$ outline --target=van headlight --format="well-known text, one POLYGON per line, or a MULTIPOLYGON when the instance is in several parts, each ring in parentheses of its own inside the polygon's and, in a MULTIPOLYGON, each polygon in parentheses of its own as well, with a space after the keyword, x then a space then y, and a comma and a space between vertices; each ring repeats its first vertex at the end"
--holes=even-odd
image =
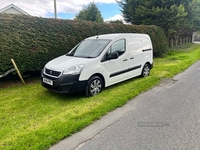
POLYGON ((75 75, 80 74, 82 70, 84 67, 84 65, 77 65, 75 66, 74 66, 65 70, 63 73, 64 74, 68 74, 75 75))

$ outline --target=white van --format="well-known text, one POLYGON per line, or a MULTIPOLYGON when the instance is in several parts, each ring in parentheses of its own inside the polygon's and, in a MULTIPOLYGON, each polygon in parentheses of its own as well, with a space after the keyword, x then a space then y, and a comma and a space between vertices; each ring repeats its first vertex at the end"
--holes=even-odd
POLYGON ((97 94, 101 92, 103 88, 120 82, 140 75, 144 77, 149 75, 151 70, 153 66, 153 50, 152 43, 150 37, 146 34, 122 33, 124 34, 111 34, 99 35, 87 38, 81 42, 76 46, 67 54, 54 59, 47 63, 42 71, 42 84, 45 88, 61 93, 68 93, 76 91, 84 91, 87 96, 92 96, 97 94))

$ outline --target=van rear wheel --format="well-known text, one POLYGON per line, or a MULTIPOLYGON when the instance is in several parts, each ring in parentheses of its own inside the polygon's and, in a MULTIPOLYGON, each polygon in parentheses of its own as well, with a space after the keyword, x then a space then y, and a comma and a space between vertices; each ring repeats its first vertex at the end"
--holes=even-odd
POLYGON ((150 75, 150 65, 149 64, 145 64, 142 71, 141 75, 142 77, 146 77, 150 75))
POLYGON ((98 76, 92 76, 89 80, 86 86, 86 96, 93 96, 99 94, 102 90, 103 86, 103 82, 101 78, 98 76))

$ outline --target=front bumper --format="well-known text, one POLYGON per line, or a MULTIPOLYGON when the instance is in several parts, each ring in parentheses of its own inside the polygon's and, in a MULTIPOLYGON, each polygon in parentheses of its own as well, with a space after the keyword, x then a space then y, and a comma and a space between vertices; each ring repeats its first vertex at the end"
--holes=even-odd
POLYGON ((79 81, 79 76, 81 75, 63 75, 58 78, 51 77, 42 73, 41 76, 41 85, 46 88, 52 91, 59 93, 65 93, 80 92, 85 91, 85 86, 86 88, 87 81, 79 81), (48 84, 43 81, 43 78, 45 78, 52 81, 53 84, 52 85, 48 84))

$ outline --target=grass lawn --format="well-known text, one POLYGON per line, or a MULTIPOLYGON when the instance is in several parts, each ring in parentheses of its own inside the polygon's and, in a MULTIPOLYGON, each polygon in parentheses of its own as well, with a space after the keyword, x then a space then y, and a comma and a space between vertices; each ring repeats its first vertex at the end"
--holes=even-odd
POLYGON ((158 58, 154 59, 154 68, 153 68, 150 76, 146 78, 135 78, 110 87, 103 90, 103 92, 96 96, 92 97, 86 97, 82 95, 62 95, 50 92, 41 86, 39 79, 32 83, 25 86, 19 85, 4 88, 0 88, 0 149, 5 150, 9 150, 13 149, 20 150, 37 150, 48 149, 51 145, 68 136, 82 129, 109 112, 121 106, 142 92, 151 88, 157 84, 163 79, 170 78, 189 67, 193 63, 200 59, 200 45, 195 44, 191 44, 186 47, 182 47, 181 50, 176 51, 172 50, 163 58, 158 58))

